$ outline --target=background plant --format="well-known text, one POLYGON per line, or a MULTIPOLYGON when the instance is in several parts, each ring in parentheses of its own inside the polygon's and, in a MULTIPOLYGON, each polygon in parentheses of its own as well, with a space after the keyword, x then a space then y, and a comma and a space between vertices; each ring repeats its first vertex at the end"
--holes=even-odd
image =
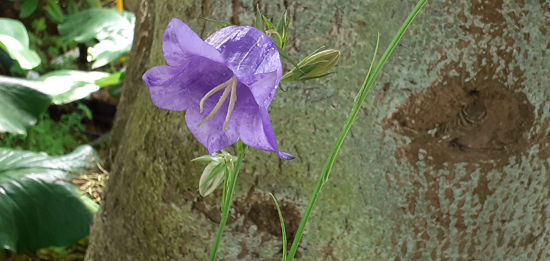
MULTIPOLYGON (((10 0, 12 10, 19 11, 19 19, 1 18, 0 45, 0 76, 0 99, 0 192, 0 231, 6 232, 0 235, 0 259, 31 260, 83 260, 92 213, 97 211, 107 172, 102 169, 93 147, 82 145, 98 137, 98 127, 93 116, 97 113, 96 102, 82 101, 94 93, 104 102, 114 103, 120 94, 120 87, 127 61, 126 56, 131 45, 133 30, 133 14, 104 8, 99 0, 68 1, 46 0, 10 0), (100 41, 121 41, 120 34, 122 30, 125 42, 124 48, 98 66, 97 62, 105 54, 89 52, 100 41), (71 19, 82 16, 92 9, 101 19, 94 24, 76 23, 71 19), (82 41, 60 34, 57 27, 63 27, 64 32, 88 32, 88 38, 82 41), (114 20, 118 15, 128 18, 126 24, 114 20), (107 30, 109 24, 117 30, 107 30), (19 256, 13 253, 26 253, 19 256), (101 15, 109 12, 111 16, 101 15)), ((99 148, 103 148, 104 139, 92 141, 99 148)), ((109 54, 111 50, 104 48, 103 52, 109 54)))
POLYGON ((88 138, 84 133, 86 127, 83 120, 91 120, 92 116, 91 111, 84 104, 78 104, 77 109, 70 113, 61 115, 58 121, 53 120, 48 112, 43 113, 39 118, 37 124, 29 129, 26 135, 18 134, 7 134, 9 133, 0 134, 0 147, 11 148, 39 152, 45 152, 51 155, 63 155, 75 149, 80 144, 88 143, 88 138))

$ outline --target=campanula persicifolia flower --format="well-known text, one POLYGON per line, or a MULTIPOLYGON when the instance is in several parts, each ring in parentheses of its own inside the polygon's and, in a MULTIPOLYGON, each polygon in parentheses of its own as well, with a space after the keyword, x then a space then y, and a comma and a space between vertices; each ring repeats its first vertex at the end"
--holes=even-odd
POLYGON ((187 126, 200 143, 206 147, 211 155, 235 143, 240 138, 244 144, 260 150, 276 152, 281 158, 286 160, 294 158, 291 154, 279 151, 275 135, 268 113, 268 108, 275 94, 282 75, 282 67, 278 50, 273 41, 260 30, 247 26, 230 26, 217 31, 204 41, 183 22, 174 18, 169 24, 163 36, 163 51, 167 66, 156 66, 150 69, 142 77, 149 89, 153 103, 159 108, 176 111, 187 111, 185 115, 187 126))

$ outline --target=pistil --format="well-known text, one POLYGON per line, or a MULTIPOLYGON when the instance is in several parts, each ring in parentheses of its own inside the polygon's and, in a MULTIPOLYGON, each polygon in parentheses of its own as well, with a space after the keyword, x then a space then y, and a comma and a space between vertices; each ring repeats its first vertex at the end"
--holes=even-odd
POLYGON ((210 91, 206 94, 203 97, 200 101, 200 113, 202 113, 204 108, 204 104, 207 99, 219 91, 224 90, 220 98, 213 109, 208 116, 203 119, 197 126, 198 128, 205 122, 213 117, 219 110, 229 95, 231 93, 228 108, 223 127, 224 131, 228 130, 227 129, 227 125, 234 108, 237 99, 236 94, 237 79, 234 76, 227 81, 215 87, 210 91))

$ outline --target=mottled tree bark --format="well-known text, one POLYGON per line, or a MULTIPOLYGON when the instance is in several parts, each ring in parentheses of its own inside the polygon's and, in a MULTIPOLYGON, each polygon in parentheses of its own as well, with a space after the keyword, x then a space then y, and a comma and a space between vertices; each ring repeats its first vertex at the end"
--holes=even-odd
MULTIPOLYGON (((546 1, 444 1, 431 1, 417 18, 388 63, 369 96, 342 150, 328 184, 318 200, 299 251, 302 260, 550 260, 550 181, 550 144, 548 134, 550 130, 550 4, 546 1)), ((150 67, 164 63, 161 48, 162 34, 171 17, 177 17, 189 24, 204 37, 216 30, 216 25, 199 18, 204 17, 248 25, 253 23, 255 6, 259 5, 268 17, 278 17, 285 8, 292 18, 289 52, 297 60, 322 45, 342 50, 341 63, 335 74, 321 80, 287 85, 277 94, 270 111, 281 149, 297 156, 292 162, 282 162, 275 154, 250 150, 240 175, 235 202, 220 252, 220 260, 281 260, 281 240, 278 217, 267 194, 271 192, 280 198, 291 238, 330 149, 350 109, 355 94, 363 79, 379 31, 384 48, 415 3, 403 0, 357 1, 337 0, 301 1, 176 1, 141 1, 137 3, 137 29, 121 101, 113 133, 112 172, 101 211, 94 220, 87 260, 207 260, 220 217, 220 192, 202 199, 196 190, 203 165, 189 163, 192 158, 208 153, 194 139, 185 125, 184 113, 161 110, 153 106, 140 76, 150 67)))

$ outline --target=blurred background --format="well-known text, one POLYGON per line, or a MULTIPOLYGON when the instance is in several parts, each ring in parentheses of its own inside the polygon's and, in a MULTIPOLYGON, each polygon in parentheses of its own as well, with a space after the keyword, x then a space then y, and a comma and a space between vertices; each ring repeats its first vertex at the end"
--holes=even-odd
POLYGON ((101 163, 106 155, 112 125, 128 61, 127 56, 132 44, 135 19, 132 13, 123 10, 123 0, 1 0, 0 5, 0 260, 83 260, 87 245, 91 216, 97 211, 109 173, 101 163))

